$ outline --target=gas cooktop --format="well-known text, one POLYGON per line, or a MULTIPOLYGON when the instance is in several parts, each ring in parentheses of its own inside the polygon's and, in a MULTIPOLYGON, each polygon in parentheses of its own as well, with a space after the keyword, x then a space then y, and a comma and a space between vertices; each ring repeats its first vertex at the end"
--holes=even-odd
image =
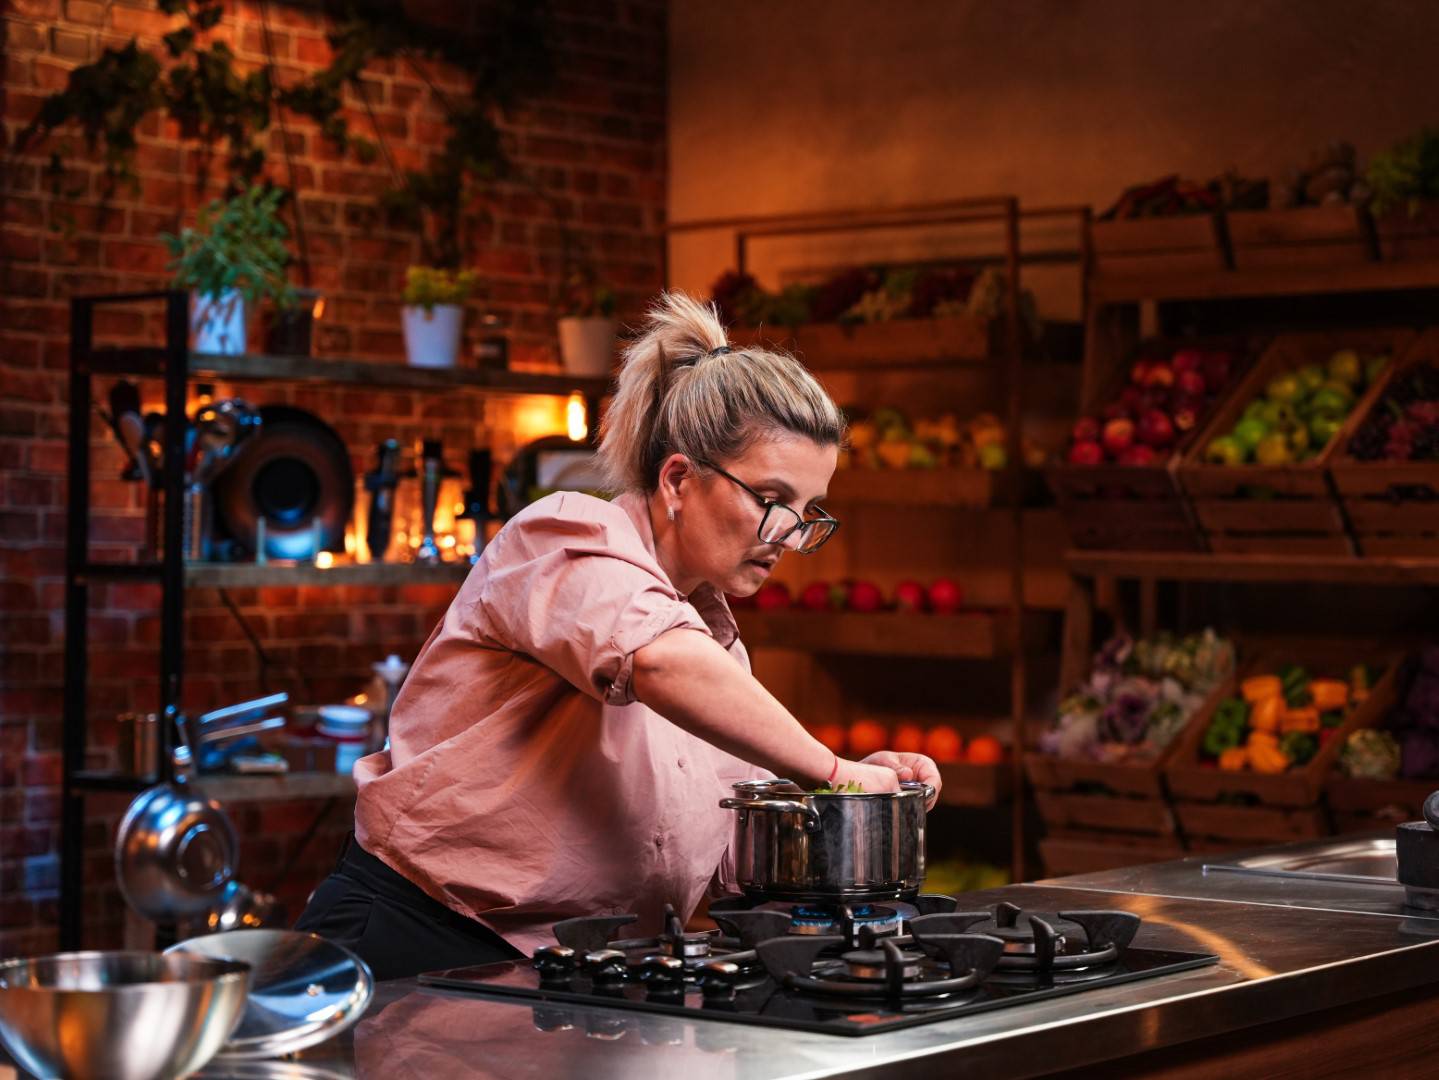
POLYGON ((574 1003, 845 1035, 863 1035, 943 1020, 1216 964, 1216 955, 1130 947, 1141 919, 1128 911, 1027 912, 1006 902, 985 910, 960 912, 953 897, 920 895, 913 905, 752 905, 738 898, 712 905, 710 912, 719 932, 687 933, 671 911, 663 933, 651 938, 611 939, 634 915, 570 919, 555 925, 556 944, 539 948, 532 959, 439 971, 419 976, 421 984, 505 998, 574 1003))

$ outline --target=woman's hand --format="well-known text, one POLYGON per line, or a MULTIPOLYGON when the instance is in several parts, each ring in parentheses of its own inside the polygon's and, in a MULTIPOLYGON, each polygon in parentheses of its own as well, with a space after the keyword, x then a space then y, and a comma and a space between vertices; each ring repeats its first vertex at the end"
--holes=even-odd
POLYGON ((893 767, 885 763, 871 763, 871 758, 862 763, 840 758, 833 782, 834 788, 840 788, 850 781, 857 781, 865 793, 899 791, 900 777, 893 767))
POLYGON ((900 781, 917 781, 930 785, 935 790, 935 797, 929 800, 927 808, 932 809, 942 787, 942 778, 935 762, 925 755, 913 753, 888 751, 879 751, 864 758, 862 763, 881 766, 894 770, 900 781))

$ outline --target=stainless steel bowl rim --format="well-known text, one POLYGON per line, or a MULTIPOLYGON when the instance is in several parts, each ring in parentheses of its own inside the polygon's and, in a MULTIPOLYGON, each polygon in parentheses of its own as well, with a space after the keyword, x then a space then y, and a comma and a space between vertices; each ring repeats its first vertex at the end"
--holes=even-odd
POLYGON ((85 950, 0 960, 0 989, 15 991, 32 990, 54 993, 121 993, 161 984, 193 981, 230 980, 237 978, 248 979, 252 966, 240 959, 207 957, 192 952, 181 957, 171 953, 156 953, 140 950, 85 950), (166 968, 179 967, 178 978, 156 978, 114 984, 98 989, 6 982, 6 973, 34 965, 67 961, 91 961, 106 960, 163 961, 166 968))

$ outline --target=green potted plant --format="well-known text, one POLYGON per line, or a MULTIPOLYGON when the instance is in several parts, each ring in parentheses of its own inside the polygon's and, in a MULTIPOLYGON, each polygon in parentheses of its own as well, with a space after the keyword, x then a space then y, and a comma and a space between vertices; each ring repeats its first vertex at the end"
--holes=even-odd
POLYGON ((609 374, 613 360, 616 335, 615 298, 613 290, 599 281, 592 271, 581 270, 572 274, 566 281, 566 314, 557 321, 562 362, 566 371, 579 375, 602 376, 609 374))
POLYGON ((215 200, 198 212, 194 226, 183 228, 179 235, 161 234, 173 257, 169 267, 176 273, 175 285, 193 293, 191 323, 196 352, 238 355, 246 351, 247 307, 267 298, 283 309, 294 303, 294 292, 285 274, 291 256, 286 244, 288 230, 277 214, 285 192, 275 187, 248 186, 228 200, 215 200))
POLYGON ((403 330, 408 361, 413 367, 448 368, 455 366, 463 327, 464 302, 471 296, 479 279, 473 271, 455 271, 425 266, 409 266, 403 293, 404 306, 402 310, 403 330))

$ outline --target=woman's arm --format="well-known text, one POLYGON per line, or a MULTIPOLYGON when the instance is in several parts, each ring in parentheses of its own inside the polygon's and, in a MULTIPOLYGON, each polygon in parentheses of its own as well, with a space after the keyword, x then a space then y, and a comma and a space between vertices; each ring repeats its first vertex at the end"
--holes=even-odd
MULTIPOLYGON (((688 732, 741 759, 802 783, 819 783, 829 778, 836 756, 813 736, 748 672, 711 637, 691 629, 673 629, 633 653, 632 684, 637 699, 688 732)), ((855 779, 868 791, 897 791, 900 777, 888 764, 866 764, 840 759, 836 785, 855 779)))

